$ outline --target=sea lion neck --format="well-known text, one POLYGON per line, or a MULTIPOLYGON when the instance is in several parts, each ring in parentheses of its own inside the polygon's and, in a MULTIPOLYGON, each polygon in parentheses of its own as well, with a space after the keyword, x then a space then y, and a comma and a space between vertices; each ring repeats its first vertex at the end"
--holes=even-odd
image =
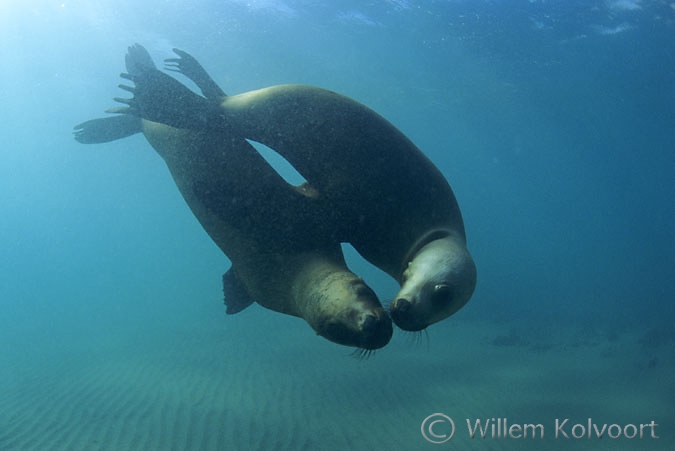
POLYGON ((401 261, 401 265, 396 276, 398 281, 402 281, 402 276, 409 263, 422 248, 431 242, 440 239, 445 238, 453 234, 451 230, 445 229, 434 229, 427 232, 417 239, 408 250, 401 261))

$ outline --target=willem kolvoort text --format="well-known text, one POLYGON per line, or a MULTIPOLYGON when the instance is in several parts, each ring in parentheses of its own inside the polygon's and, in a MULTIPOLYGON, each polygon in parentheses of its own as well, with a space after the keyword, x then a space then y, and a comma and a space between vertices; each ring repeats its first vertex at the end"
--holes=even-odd
MULTIPOLYGON (((649 423, 620 425, 618 424, 596 423, 590 418, 584 423, 571 424, 567 418, 555 420, 554 439, 569 439, 596 438, 600 439, 604 437, 615 439, 622 437, 630 439, 637 438, 647 438, 658 439, 656 432, 657 425, 653 420, 649 423)), ((526 438, 545 439, 545 429, 543 424, 509 424, 508 418, 491 418, 483 421, 479 419, 473 420, 466 419, 470 437, 475 438, 491 439, 508 438, 517 439, 526 438)))

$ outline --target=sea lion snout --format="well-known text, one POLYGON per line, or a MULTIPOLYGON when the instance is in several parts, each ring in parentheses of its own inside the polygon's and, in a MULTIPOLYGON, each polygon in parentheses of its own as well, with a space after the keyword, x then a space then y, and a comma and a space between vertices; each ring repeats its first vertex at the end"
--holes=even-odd
POLYGON ((318 328, 317 333, 322 336, 336 343, 349 346, 370 350, 374 350, 384 347, 390 340, 393 334, 393 328, 391 320, 384 310, 380 308, 381 312, 370 312, 360 315, 360 319, 354 322, 335 319, 328 320, 318 328))
POLYGON ((423 320, 426 319, 426 315, 421 315, 418 308, 414 308, 413 304, 407 298, 397 298, 392 303, 390 307, 390 314, 393 321, 399 328, 409 331, 419 331, 425 329, 429 324, 423 320))
POLYGON ((372 331, 376 329, 376 327, 377 321, 375 316, 371 314, 368 314, 362 324, 362 330, 366 333, 372 333, 372 331))
POLYGON ((406 313, 410 308, 411 306, 411 302, 404 298, 400 298, 395 300, 392 308, 398 315, 406 313))
POLYGON ((337 269, 332 266, 323 270, 317 269, 320 265, 308 265, 308 272, 314 275, 306 281, 310 284, 299 291, 306 300, 302 303, 306 309, 303 316, 319 335, 338 344, 369 350, 381 348, 389 342, 393 334, 393 326, 390 318, 378 299, 374 291, 361 279, 344 268, 337 269))
POLYGON ((412 295, 408 298, 404 297, 400 297, 394 300, 390 306, 390 314, 395 324, 403 330, 412 331, 419 331, 439 320, 437 318, 440 314, 445 316, 447 311, 456 311, 455 303, 456 299, 453 295, 453 291, 449 285, 443 284, 436 284, 429 289, 424 287, 420 290, 418 295, 412 295))
POLYGON ((432 241, 421 248, 413 257, 403 274, 403 282, 401 290, 390 306, 390 314, 395 324, 403 330, 419 331, 450 316, 463 307, 472 295, 476 282, 476 270, 475 265, 463 241, 451 236, 432 241))
POLYGON ((386 345, 391 339, 393 332, 393 326, 390 318, 382 308, 380 311, 366 314, 362 322, 360 328, 363 333, 364 340, 360 347, 366 349, 378 349, 386 345))

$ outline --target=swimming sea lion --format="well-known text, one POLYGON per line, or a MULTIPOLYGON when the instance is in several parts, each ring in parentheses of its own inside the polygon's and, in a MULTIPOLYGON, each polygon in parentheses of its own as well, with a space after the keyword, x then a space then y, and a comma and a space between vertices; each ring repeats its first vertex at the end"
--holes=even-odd
MULTIPOLYGON (((130 116, 117 116, 84 122, 76 127, 75 137, 81 143, 97 143, 110 141, 141 132, 166 163, 183 197, 205 230, 232 262, 232 268, 222 277, 228 313, 235 313, 256 301, 266 308, 305 319, 318 334, 337 343, 369 350, 383 347, 390 339, 393 331, 391 321, 372 290, 358 277, 347 269, 339 243, 304 219, 304 215, 314 215, 315 194, 307 186, 295 187, 287 184, 245 140, 220 131, 180 129, 130 116), (209 204, 215 195, 218 203, 209 204)), ((126 59, 128 72, 137 76, 155 69, 149 54, 139 45, 130 47, 126 59)), ((191 73, 210 100, 219 103, 226 95, 207 77, 202 79, 199 63, 183 60, 183 69, 191 73)), ((136 93, 142 97, 142 88, 136 93)))
MULTIPOLYGON (((122 74, 123 78, 133 81, 136 87, 120 86, 135 95, 132 99, 115 99, 127 105, 115 111, 183 128, 213 132, 218 131, 263 143, 287 159, 340 217, 333 225, 337 239, 351 243, 363 257, 395 278, 403 286, 390 306, 391 318, 401 329, 418 331, 455 313, 470 299, 476 284, 476 267, 467 248, 463 220, 452 189, 438 169, 403 133, 371 109, 349 98, 321 88, 301 85, 280 85, 223 98, 219 105, 206 101, 164 73, 155 71, 138 75, 122 74)), ((185 52, 177 51, 179 57, 173 63, 189 56, 185 52)))

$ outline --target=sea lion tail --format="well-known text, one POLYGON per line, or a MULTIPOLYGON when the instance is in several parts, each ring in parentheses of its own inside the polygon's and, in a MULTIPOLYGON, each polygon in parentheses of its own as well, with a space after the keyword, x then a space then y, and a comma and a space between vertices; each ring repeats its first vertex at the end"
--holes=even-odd
POLYGON ((77 141, 84 144, 93 144, 109 142, 127 137, 141 132, 141 120, 133 116, 122 115, 113 117, 94 119, 79 124, 74 127, 74 136, 77 141))

